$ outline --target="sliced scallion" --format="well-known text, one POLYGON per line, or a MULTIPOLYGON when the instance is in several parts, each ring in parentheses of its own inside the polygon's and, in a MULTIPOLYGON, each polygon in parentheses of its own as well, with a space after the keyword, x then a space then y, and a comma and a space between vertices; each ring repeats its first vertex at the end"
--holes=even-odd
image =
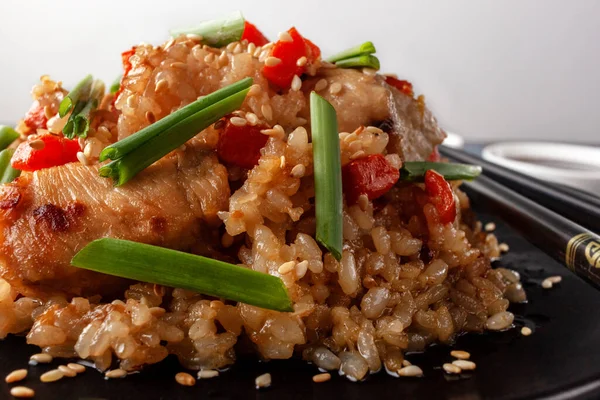
POLYGON ((93 77, 90 75, 88 75, 73 88, 62 101, 59 107, 59 115, 62 119, 70 111, 75 107, 78 101, 87 100, 92 86, 93 81, 93 77))
POLYGON ((363 55, 367 55, 375 53, 376 51, 375 47, 373 43, 368 41, 359 45, 345 50, 334 55, 329 57, 326 61, 333 63, 337 62, 341 60, 363 55))
POLYGON ((8 126, 0 125, 0 150, 4 150, 6 148, 20 136, 18 132, 17 132, 12 128, 8 126))
POLYGON ((292 304, 286 289, 280 278, 253 270, 212 259, 160 247, 123 240, 108 238, 92 241, 74 256, 71 262, 74 266, 102 273, 135 280, 191 290, 207 295, 240 302, 268 309, 286 312, 293 311, 292 304))
POLYGON ((5 149, 0 152, 0 184, 9 183, 19 176, 21 171, 16 169, 12 168, 11 164, 11 160, 14 150, 12 149, 5 149))
POLYGON ((90 117, 91 112, 95 110, 104 94, 105 88, 104 83, 99 80, 94 81, 89 95, 87 101, 78 101, 76 106, 68 121, 63 129, 64 136, 71 139, 77 136, 82 137, 86 137, 89 129, 90 117))
POLYGON ((342 210, 343 206, 342 193, 341 161, 336 111, 333 106, 315 92, 310 93, 310 105, 314 168, 316 228, 316 239, 322 245, 337 259, 341 260, 343 243, 342 210))
POLYGON ((117 77, 111 85, 110 88, 110 93, 113 94, 117 93, 118 92, 120 88, 120 84, 122 77, 122 75, 121 75, 117 77))
POLYGON ((245 24, 245 20, 241 12, 238 11, 222 18, 203 22, 196 26, 191 28, 177 29, 171 30, 170 34, 174 37, 184 34, 194 34, 202 37, 202 43, 206 44, 213 47, 221 47, 235 41, 239 41, 243 35, 245 24))
POLYGON ((336 62, 335 65, 341 68, 371 68, 376 70, 380 70, 380 63, 377 57, 370 55, 361 55, 341 60, 336 62))
POLYGON ((236 93, 248 88, 252 85, 252 78, 244 78, 244 79, 220 89, 178 110, 132 135, 105 148, 101 153, 99 158, 101 162, 108 159, 116 160, 123 157, 166 130, 171 128, 176 124, 205 108, 229 97, 236 93))
POLYGON ((439 162, 413 161, 415 162, 405 162, 400 170, 400 180, 408 182, 423 182, 426 170, 434 170, 444 176, 445 180, 472 180, 479 176, 482 171, 482 167, 474 165, 439 162))
POLYGON ((116 186, 120 186, 130 180, 138 173, 164 156, 182 145, 204 129, 224 116, 240 108, 249 89, 245 89, 199 111, 164 131, 122 157, 100 168, 99 172, 101 176, 113 178, 116 186))

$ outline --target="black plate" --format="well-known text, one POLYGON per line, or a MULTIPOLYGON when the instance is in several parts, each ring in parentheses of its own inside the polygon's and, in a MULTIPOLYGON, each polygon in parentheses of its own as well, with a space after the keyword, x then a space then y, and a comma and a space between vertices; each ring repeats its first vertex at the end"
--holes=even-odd
MULTIPOLYGON (((407 358, 424 369, 425 378, 393 378, 383 373, 375 374, 362 383, 352 383, 342 377, 334 376, 330 382, 316 384, 310 378, 319 371, 314 367, 297 360, 262 362, 243 361, 216 379, 200 381, 193 387, 183 387, 174 382, 174 374, 181 370, 176 360, 169 358, 165 362, 123 379, 106 381, 101 374, 91 369, 76 378, 66 378, 55 383, 43 384, 39 382, 39 375, 51 366, 28 367, 30 376, 22 383, 35 389, 37 399, 183 399, 211 398, 216 399, 239 398, 274 399, 362 399, 374 397, 404 399, 520 399, 541 398, 564 399, 590 399, 600 397, 600 350, 595 347, 600 335, 600 319, 597 311, 600 307, 600 293, 541 252, 499 221, 495 221, 499 238, 510 245, 511 251, 497 264, 521 271, 529 299, 529 304, 511 307, 518 316, 517 328, 504 332, 460 337, 454 347, 471 352, 478 369, 468 376, 448 377, 439 369, 442 364, 451 360, 448 346, 433 346, 426 353, 412 355, 407 358), (271 388, 259 391, 254 388, 254 377, 266 372, 272 373, 273 383, 271 388), (541 279, 550 275, 563 275, 563 282, 548 291, 540 287, 541 279), (533 328, 534 334, 526 338, 520 335, 520 327, 524 324, 533 328)), ((26 367, 29 354, 36 352, 36 347, 26 345, 22 337, 10 337, 0 343, 0 377, 13 370, 26 367)), ((9 385, 1 383, 0 398, 9 398, 9 385)), ((481 214, 483 220, 490 220, 489 216, 481 214)))

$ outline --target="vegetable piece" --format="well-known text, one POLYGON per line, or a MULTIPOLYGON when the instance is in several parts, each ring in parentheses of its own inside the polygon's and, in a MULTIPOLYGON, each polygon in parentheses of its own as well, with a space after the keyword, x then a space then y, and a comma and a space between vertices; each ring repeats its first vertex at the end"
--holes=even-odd
POLYGON ((77 102, 81 100, 86 100, 90 92, 92 85, 93 81, 93 77, 90 75, 88 75, 76 85, 61 102, 59 108, 59 115, 62 119, 66 115, 75 107, 77 102))
POLYGON ((44 147, 38 150, 32 148, 28 142, 22 142, 17 148, 12 159, 12 167, 24 171, 35 171, 41 169, 62 165, 71 162, 77 161, 77 152, 81 151, 77 140, 71 140, 50 134, 38 136, 38 140, 44 141, 44 147))
POLYGON ((250 43, 254 43, 257 46, 262 46, 268 43, 269 41, 256 27, 255 25, 247 21, 245 21, 244 31, 242 35, 241 40, 246 40, 250 43))
POLYGON ((370 55, 361 55, 363 56, 358 56, 341 60, 335 63, 335 65, 341 68, 371 68, 376 70, 380 70, 380 63, 377 57, 370 55))
POLYGON ((413 98, 414 94, 414 93, 412 84, 408 81, 404 80, 400 80, 391 76, 386 76, 385 80, 387 84, 394 87, 403 93, 413 98))
POLYGON ((264 147, 269 137, 259 132, 267 126, 252 126, 248 125, 242 126, 233 125, 229 119, 220 134, 217 149, 217 153, 220 159, 224 162, 238 166, 242 168, 250 169, 257 165, 261 154, 260 150, 264 147))
POLYGON ((0 125, 0 150, 4 150, 6 148, 20 136, 18 132, 17 132, 12 128, 8 126, 0 125))
POLYGON ((245 89, 205 108, 167 129, 120 158, 100 168, 100 176, 112 178, 116 186, 120 186, 130 180, 138 173, 181 145, 224 116, 239 108, 242 104, 249 89, 245 89))
POLYGON ((26 126, 33 130, 42 129, 47 127, 47 120, 46 114, 44 108, 40 105, 39 101, 35 100, 24 118, 24 122, 26 126))
POLYGON ((245 78, 235 83, 227 86, 199 99, 176 111, 130 136, 111 145, 106 147, 100 154, 99 161, 104 161, 108 159, 116 160, 131 152, 158 135, 201 110, 206 108, 239 92, 250 87, 253 81, 252 78, 245 78))
POLYGON ((280 40, 274 44, 270 55, 280 60, 279 64, 273 65, 265 65, 262 70, 263 75, 273 84, 282 89, 290 88, 294 75, 301 76, 305 73, 306 69, 320 57, 320 49, 309 40, 302 37, 296 28, 292 27, 288 32, 293 41, 284 41, 280 40), (303 57, 306 57, 307 61, 305 65, 297 66, 298 60, 303 57))
POLYGON ((245 21, 241 12, 237 11, 225 17, 213 20, 203 22, 195 27, 189 28, 171 30, 170 34, 174 37, 184 34, 194 34, 202 37, 202 43, 206 44, 213 47, 221 47, 233 42, 241 40, 245 26, 245 21))
POLYGON ((21 171, 14 169, 11 165, 11 159, 13 155, 14 151, 13 149, 5 149, 0 152, 0 184, 11 183, 15 178, 19 176, 21 171))
POLYGON ((119 93, 121 78, 122 80, 123 75, 121 75, 116 78, 111 85, 109 90, 111 94, 116 94, 118 91, 119 93))
POLYGON ((427 170, 434 170, 443 175, 446 180, 472 180, 481 174, 482 170, 480 166, 452 163, 438 162, 413 161, 415 162, 405 162, 400 170, 400 180, 408 182, 423 182, 427 170))
POLYGON ((399 179, 400 175, 399 171, 390 165, 384 156, 380 154, 373 154, 359 159, 353 160, 342 168, 343 184, 344 192, 346 195, 346 200, 349 205, 355 204, 361 194, 365 194, 371 200, 381 197, 391 189, 399 179))
POLYGON ((131 56, 135 55, 136 49, 136 45, 129 50, 126 51, 121 54, 122 63, 124 72, 120 80, 118 89, 115 93, 112 103, 113 107, 119 96, 123 92, 124 88, 122 84, 123 80, 128 74, 132 70, 132 65, 130 61, 131 56))
POLYGON ((140 281, 193 290, 203 294, 241 302, 268 309, 286 312, 293 311, 292 304, 283 282, 277 277, 220 261, 160 247, 123 240, 108 238, 92 241, 74 256, 71 262, 74 266, 90 270, 140 281))
POLYGON ((434 170, 427 170, 425 177, 425 184, 426 190, 431 202, 433 203, 437 210, 440 220, 443 224, 447 224, 453 222, 456 216, 456 206, 454 196, 451 185, 446 181, 442 175, 434 170))
POLYGON ((322 245, 338 260, 341 260, 343 243, 342 236, 343 231, 342 220, 342 211, 343 207, 341 161, 336 111, 333 106, 315 92, 310 93, 310 102, 312 137, 314 165, 315 201, 316 225, 316 239, 322 245))
POLYGON ((95 111, 101 99, 104 95, 105 87, 103 82, 97 79, 93 84, 88 99, 84 102, 79 100, 63 129, 63 135, 70 140, 77 136, 80 137, 86 137, 89 130, 91 112, 95 111))
POLYGON ((359 45, 345 50, 327 58, 327 62, 334 63, 341 60, 351 58, 356 56, 367 55, 375 53, 376 51, 375 47, 372 42, 368 41, 359 45))

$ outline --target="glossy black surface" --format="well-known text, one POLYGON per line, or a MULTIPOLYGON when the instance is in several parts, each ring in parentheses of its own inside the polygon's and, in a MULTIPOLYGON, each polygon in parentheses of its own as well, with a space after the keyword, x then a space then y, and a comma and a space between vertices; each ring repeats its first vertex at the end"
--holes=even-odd
MULTIPOLYGON (((512 307, 512 311, 519 315, 516 328, 506 332, 481 335, 467 335, 459 338, 454 348, 470 351, 478 369, 466 377, 446 377, 440 369, 442 363, 451 361, 448 347, 436 345, 423 354, 412 355, 407 358, 424 369, 425 378, 393 378, 381 372, 360 383, 352 383, 337 375, 329 382, 318 384, 312 383, 311 376, 319 372, 314 367, 298 361, 282 361, 263 363, 244 361, 215 379, 198 382, 195 387, 180 387, 172 377, 181 370, 173 359, 123 379, 106 381, 100 373, 90 369, 80 376, 42 385, 38 377, 51 366, 27 367, 27 357, 37 349, 26 345, 23 338, 12 337, 0 342, 0 377, 14 369, 28 367, 30 376, 22 383, 36 389, 36 399, 226 399, 230 398, 281 399, 357 399, 374 398, 417 399, 521 399, 539 398, 591 399, 600 397, 600 314, 600 293, 538 250, 500 222, 482 214, 483 221, 495 220, 499 239, 510 244, 511 250, 498 264, 521 271, 530 300, 529 304, 512 307), (269 371, 273 377, 273 385, 269 389, 258 391, 254 388, 254 377, 269 371), (563 282, 548 291, 540 287, 541 278, 557 274, 564 276, 563 282), (535 333, 528 337, 520 336, 520 328, 524 323, 533 328, 535 333)), ((9 399, 9 386, 3 381, 0 385, 0 398, 9 399)))

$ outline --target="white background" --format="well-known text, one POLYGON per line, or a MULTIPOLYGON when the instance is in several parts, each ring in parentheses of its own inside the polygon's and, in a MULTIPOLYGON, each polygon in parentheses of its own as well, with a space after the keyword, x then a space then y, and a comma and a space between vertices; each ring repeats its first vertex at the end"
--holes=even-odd
POLYGON ((402 0, 304 0, 300 1, 266 0, 261 1, 141 0, 0 0, 0 90, 0 121, 13 121, 23 115, 30 103, 29 90, 39 75, 46 73, 70 86, 89 72, 110 82, 121 72, 120 52, 141 41, 158 44, 167 38, 168 28, 185 26, 239 9, 270 38, 294 24, 302 34, 318 44, 325 55, 370 39, 376 44, 384 72, 393 72, 414 82, 417 93, 425 93, 428 102, 444 127, 475 140, 495 140, 507 138, 537 138, 600 143, 600 0, 510 0, 498 1, 476 0, 432 1, 402 0))

